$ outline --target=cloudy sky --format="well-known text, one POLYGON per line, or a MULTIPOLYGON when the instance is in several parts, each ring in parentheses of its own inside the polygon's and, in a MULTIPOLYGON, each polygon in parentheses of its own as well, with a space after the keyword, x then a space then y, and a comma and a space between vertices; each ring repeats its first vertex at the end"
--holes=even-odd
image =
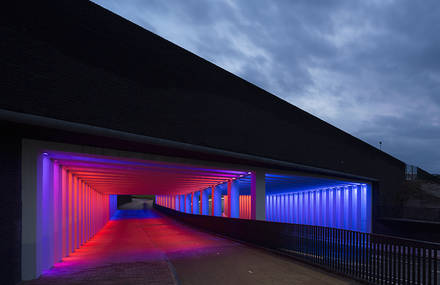
POLYGON ((183 0, 93 0, 98 4, 243 78, 359 138, 377 147, 382 140, 382 150, 408 163, 417 165, 431 172, 440 173, 440 0, 412 1, 374 0, 370 1, 292 0, 281 1, 267 0, 183 0))

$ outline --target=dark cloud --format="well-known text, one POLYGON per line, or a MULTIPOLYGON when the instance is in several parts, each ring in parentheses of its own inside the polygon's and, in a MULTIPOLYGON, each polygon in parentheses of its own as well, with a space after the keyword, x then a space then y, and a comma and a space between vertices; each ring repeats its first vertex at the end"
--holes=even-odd
POLYGON ((385 151, 408 163, 417 165, 430 171, 440 173, 440 24, 440 2, 436 0, 420 1, 405 0, 401 1, 384 0, 364 1, 267 1, 263 0, 243 1, 187 1, 97 0, 95 2, 132 21, 195 53, 375 146, 382 140, 385 151))

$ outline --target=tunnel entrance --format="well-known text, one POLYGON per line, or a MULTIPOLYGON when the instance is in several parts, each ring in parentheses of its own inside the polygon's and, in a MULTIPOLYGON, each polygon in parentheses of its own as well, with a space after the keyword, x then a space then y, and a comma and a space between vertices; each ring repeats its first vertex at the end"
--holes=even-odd
POLYGON ((22 280, 34 279, 43 272, 79 248, 102 229, 115 213, 117 206, 117 195, 164 195, 176 197, 200 190, 212 185, 218 185, 244 175, 249 172, 232 167, 228 169, 220 167, 214 163, 195 161, 152 155, 57 144, 33 141, 24 143, 23 154, 23 227, 22 250, 22 280))
POLYGON ((114 216, 117 206, 117 195, 155 195, 155 202, 159 205, 190 214, 206 215, 231 218, 264 220, 278 222, 325 226, 367 232, 371 232, 371 184, 359 181, 351 181, 315 175, 288 172, 280 174, 272 170, 236 165, 229 165, 206 161, 201 161, 146 154, 36 141, 23 141, 22 177, 23 191, 22 280, 33 279, 76 250, 98 233, 114 216))

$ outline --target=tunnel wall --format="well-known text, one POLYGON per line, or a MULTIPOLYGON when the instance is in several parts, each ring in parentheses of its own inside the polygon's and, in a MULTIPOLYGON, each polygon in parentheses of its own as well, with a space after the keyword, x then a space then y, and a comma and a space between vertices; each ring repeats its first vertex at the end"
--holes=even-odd
POLYGON ((371 196, 371 186, 368 184, 359 184, 361 185, 329 187, 322 189, 309 189, 311 190, 271 195, 266 195, 266 220, 269 221, 321 226, 337 228, 362 232, 371 232, 372 221, 371 196))
MULTIPOLYGON (((371 184, 361 184, 343 185, 292 192, 272 194, 266 194, 266 203, 265 207, 266 215, 266 221, 317 226, 321 226, 370 233, 372 232, 372 189, 371 184)), ((199 200, 186 199, 188 203, 183 208, 177 207, 175 196, 163 195, 158 195, 156 198, 156 204, 161 206, 167 208, 191 214, 202 214, 199 207, 194 208, 192 203, 199 200)), ((239 195, 239 219, 251 219, 251 195, 239 195)), ((216 199, 224 202, 224 206, 220 214, 207 213, 212 216, 228 217, 228 196, 223 194, 223 199, 216 199)), ((184 197, 189 198, 190 194, 184 197)))
MULTIPOLYGON (((251 219, 251 196, 249 195, 239 195, 239 218, 242 219, 251 219)), ((228 195, 224 195, 224 212, 227 213, 228 211, 229 204, 228 203, 228 195)))
POLYGON ((38 167, 37 213, 36 270, 37 276, 74 251, 91 238, 104 226, 117 209, 117 200, 116 195, 106 195, 94 190, 91 186, 87 184, 78 177, 74 175, 67 169, 54 161, 47 155, 43 154, 39 156, 38 167))
POLYGON ((0 127, 2 135, 0 143, 0 168, 1 190, 0 225, 0 236, 1 240, 0 247, 0 256, 1 264, 0 268, 1 284, 15 284, 20 281, 21 249, 21 169, 20 165, 21 153, 21 139, 13 135, 5 135, 5 129, 1 127, 1 122, 0 127))

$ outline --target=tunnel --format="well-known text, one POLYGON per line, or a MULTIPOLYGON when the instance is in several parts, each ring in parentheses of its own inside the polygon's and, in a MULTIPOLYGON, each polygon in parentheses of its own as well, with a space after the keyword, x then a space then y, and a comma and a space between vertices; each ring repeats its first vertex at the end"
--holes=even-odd
MULTIPOLYGON (((322 226, 364 232, 371 232, 371 197, 372 193, 370 184, 312 176, 290 175, 283 175, 269 173, 265 175, 265 195, 266 199, 265 216, 267 221, 322 226)), ((230 183, 224 182, 190 194, 177 196, 161 195, 156 196, 156 204, 187 213, 247 219, 251 219, 251 178, 248 172, 235 178, 230 183), (229 207, 232 201, 229 187, 236 190, 236 206, 229 207), (205 211, 202 207, 207 204, 205 211), (202 201, 204 196, 207 201, 202 201)))
POLYGON ((321 175, 267 170, 262 171, 240 165, 227 165, 204 161, 174 159, 153 155, 144 155, 114 151, 103 151, 81 147, 65 148, 55 144, 53 148, 38 144, 25 148, 23 170, 26 174, 34 174, 36 179, 24 179, 23 233, 22 254, 23 258, 22 271, 24 280, 35 278, 79 249, 102 230, 110 221, 119 219, 123 214, 117 212, 117 195, 154 195, 156 204, 182 213, 250 220, 254 219, 278 223, 288 223, 323 226, 371 233, 371 183, 326 177, 321 175))

